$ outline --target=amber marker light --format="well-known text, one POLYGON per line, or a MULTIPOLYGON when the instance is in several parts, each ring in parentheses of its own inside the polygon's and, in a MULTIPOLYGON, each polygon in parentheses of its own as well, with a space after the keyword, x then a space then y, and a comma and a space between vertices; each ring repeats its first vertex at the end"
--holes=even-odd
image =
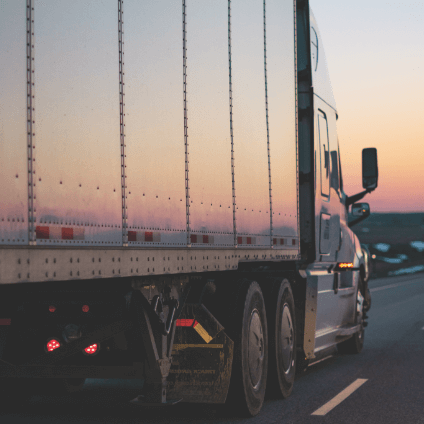
POLYGON ((353 268, 353 263, 339 263, 338 266, 341 269, 346 269, 353 268))
POLYGON ((350 271, 357 271, 360 269, 354 267, 353 263, 349 262, 340 262, 342 263, 338 263, 333 270, 333 272, 350 271))

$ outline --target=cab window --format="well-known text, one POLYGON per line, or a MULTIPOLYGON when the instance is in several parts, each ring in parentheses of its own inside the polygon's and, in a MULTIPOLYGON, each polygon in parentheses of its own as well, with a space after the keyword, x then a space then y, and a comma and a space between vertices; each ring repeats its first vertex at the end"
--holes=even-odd
POLYGON ((334 151, 331 151, 331 178, 330 185, 337 193, 339 190, 339 173, 338 158, 338 154, 336 150, 332 150, 334 151))
POLYGON ((321 180, 321 195, 328 199, 330 194, 330 155, 329 148, 328 129, 328 125, 326 116, 323 112, 319 111, 318 116, 319 141, 320 147, 320 158, 321 180))

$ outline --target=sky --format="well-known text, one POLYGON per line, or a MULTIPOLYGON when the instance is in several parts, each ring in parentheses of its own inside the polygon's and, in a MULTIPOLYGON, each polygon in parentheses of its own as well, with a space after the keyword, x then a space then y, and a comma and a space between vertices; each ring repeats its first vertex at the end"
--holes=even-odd
POLYGON ((424 154, 424 24, 424 2, 409 0, 398 1, 376 0, 358 0, 351 2, 336 0, 310 0, 310 5, 316 18, 323 42, 329 71, 339 116, 338 129, 345 191, 349 196, 362 191, 361 168, 361 149, 368 147, 376 147, 378 152, 379 181, 377 190, 362 200, 370 204, 372 212, 424 212, 424 174, 423 170, 424 154))

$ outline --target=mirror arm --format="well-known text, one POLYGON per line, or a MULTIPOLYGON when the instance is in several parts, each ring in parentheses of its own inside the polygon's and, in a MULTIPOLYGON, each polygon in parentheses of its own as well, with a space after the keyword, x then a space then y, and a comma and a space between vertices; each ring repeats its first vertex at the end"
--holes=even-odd
POLYGON ((375 189, 366 189, 366 190, 362 192, 352 196, 348 196, 346 199, 346 208, 347 208, 351 205, 362 199, 366 194, 370 193, 375 189))

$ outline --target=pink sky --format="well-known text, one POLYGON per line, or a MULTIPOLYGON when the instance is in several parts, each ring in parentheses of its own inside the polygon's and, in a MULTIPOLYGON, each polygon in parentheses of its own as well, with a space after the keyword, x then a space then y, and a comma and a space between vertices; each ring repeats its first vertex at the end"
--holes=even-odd
POLYGON ((423 98, 424 94, 424 33, 422 25, 424 14, 424 3, 411 0, 386 2, 382 0, 372 2, 361 0, 355 2, 325 1, 311 0, 311 6, 316 17, 325 47, 328 66, 339 114, 338 126, 345 190, 349 196, 362 190, 361 171, 361 150, 365 147, 376 147, 378 151, 379 171, 379 188, 363 200, 369 202, 372 211, 384 212, 393 211, 403 212, 424 211, 424 184, 423 180, 424 138, 423 98))

